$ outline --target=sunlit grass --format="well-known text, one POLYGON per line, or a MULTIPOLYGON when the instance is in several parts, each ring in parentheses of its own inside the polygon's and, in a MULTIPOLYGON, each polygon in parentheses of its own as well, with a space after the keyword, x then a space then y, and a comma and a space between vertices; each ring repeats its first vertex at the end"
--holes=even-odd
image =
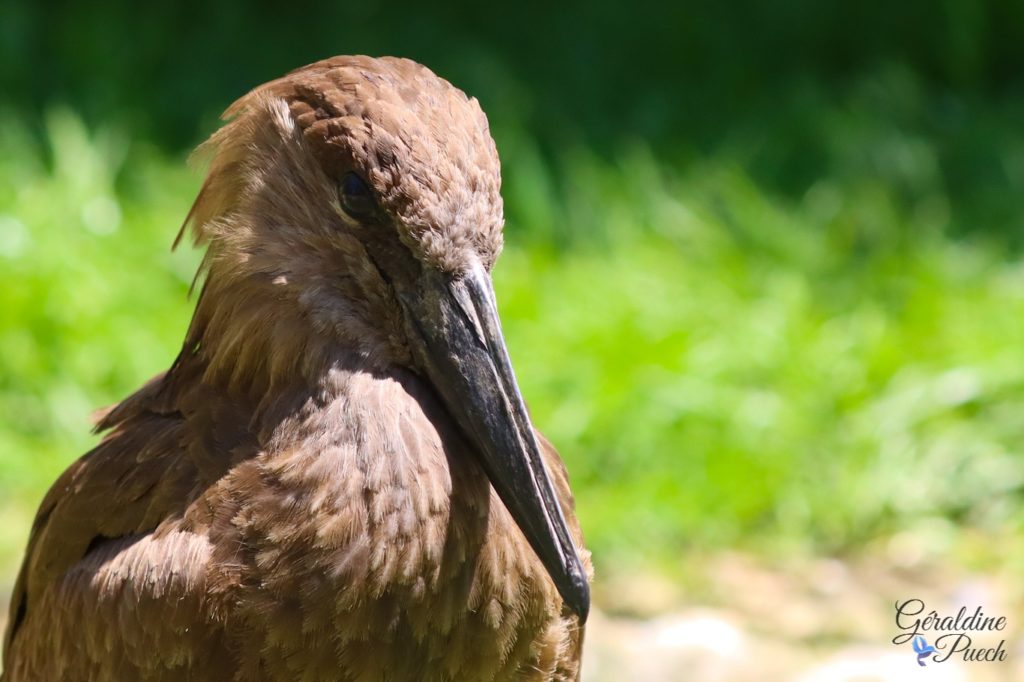
MULTIPOLYGON (((517 371, 538 426, 559 446, 569 464, 588 541, 600 557, 662 558, 707 547, 848 549, 886 532, 940 523, 1001 533, 1020 528, 1024 512, 1024 361, 1024 263, 996 243, 948 238, 949 210, 940 184, 928 185, 909 202, 883 178, 860 172, 823 178, 796 200, 766 194, 744 171, 742 162, 725 154, 672 166, 656 161, 641 144, 605 160, 571 148, 553 165, 508 130, 498 136, 505 161, 508 245, 496 272, 499 302, 517 371)), ((89 132, 67 111, 48 118, 46 154, 11 120, 0 138, 0 261, 6 277, 0 295, 0 492, 5 498, 0 548, 7 566, 27 532, 26 519, 57 472, 90 445, 88 413, 123 396, 173 360, 191 312, 186 293, 198 255, 168 249, 201 179, 178 160, 106 131, 89 132)))

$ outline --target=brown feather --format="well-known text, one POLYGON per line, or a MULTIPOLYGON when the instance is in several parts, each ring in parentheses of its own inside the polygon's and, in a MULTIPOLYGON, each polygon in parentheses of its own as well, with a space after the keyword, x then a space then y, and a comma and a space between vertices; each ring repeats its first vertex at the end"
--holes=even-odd
MULTIPOLYGON (((205 245, 204 282, 180 356, 171 368, 99 418, 103 441, 59 477, 40 507, 12 600, 4 651, 4 680, 577 680, 583 632, 490 484, 471 448, 427 383, 413 370, 394 292, 367 259, 363 236, 337 206, 336 175, 357 163, 404 230, 399 239, 419 260, 453 270, 471 256, 492 265, 502 245, 498 161, 480 106, 423 67, 405 60, 343 57, 318 62, 255 90, 227 110, 231 120, 204 147, 212 159, 208 176, 187 220, 195 243, 205 245)), ((541 438, 542 451, 579 547, 583 547, 564 467, 550 443, 541 438)))

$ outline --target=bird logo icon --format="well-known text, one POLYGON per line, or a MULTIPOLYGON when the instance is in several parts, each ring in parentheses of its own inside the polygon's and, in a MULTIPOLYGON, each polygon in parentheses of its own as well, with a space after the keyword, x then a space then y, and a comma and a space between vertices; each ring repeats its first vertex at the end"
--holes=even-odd
POLYGON ((917 659, 918 665, 923 667, 926 665, 925 660, 936 651, 935 647, 929 645, 924 637, 920 635, 918 635, 913 638, 912 644, 913 648, 917 655, 917 659))

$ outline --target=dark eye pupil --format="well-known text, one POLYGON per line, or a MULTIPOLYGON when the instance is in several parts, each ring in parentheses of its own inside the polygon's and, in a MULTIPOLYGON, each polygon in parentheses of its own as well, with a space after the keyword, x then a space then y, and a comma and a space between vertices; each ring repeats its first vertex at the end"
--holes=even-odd
POLYGON ((372 191, 363 179, 354 173, 349 173, 342 179, 340 195, 342 206, 349 215, 356 218, 366 218, 372 216, 376 207, 372 191))

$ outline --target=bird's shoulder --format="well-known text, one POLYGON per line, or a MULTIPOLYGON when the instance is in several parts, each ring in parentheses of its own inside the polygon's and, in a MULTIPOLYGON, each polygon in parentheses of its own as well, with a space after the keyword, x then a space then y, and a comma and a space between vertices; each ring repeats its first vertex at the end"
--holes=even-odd
MULTIPOLYGON (((5 646, 6 650, 24 620, 32 614, 42 595, 68 576, 74 567, 113 548, 159 532, 162 524, 180 517, 209 479, 213 468, 208 458, 198 454, 205 446, 177 405, 160 391, 166 376, 159 375, 119 404, 99 415, 96 429, 104 434, 96 446, 76 460, 59 476, 42 499, 31 529, 24 561, 12 595, 5 646)), ((168 544, 148 544, 148 552, 173 551, 168 544)), ((154 556, 152 564, 162 563, 154 556)))
POLYGON ((567 468, 556 448, 539 430, 535 429, 542 456, 550 475, 564 515, 582 558, 588 574, 592 574, 592 570, 589 551, 585 550, 582 533, 576 513, 576 504, 571 488, 567 468))

